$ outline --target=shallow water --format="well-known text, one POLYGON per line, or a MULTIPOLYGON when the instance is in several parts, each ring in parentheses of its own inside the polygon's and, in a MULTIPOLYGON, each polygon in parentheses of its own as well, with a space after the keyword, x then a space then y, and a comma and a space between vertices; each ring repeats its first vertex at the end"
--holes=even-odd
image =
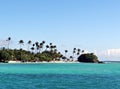
POLYGON ((0 64, 0 89, 119 89, 120 87, 120 65, 119 63, 101 64, 74 63, 65 63, 61 64, 53 63, 42 63, 38 64, 0 64))

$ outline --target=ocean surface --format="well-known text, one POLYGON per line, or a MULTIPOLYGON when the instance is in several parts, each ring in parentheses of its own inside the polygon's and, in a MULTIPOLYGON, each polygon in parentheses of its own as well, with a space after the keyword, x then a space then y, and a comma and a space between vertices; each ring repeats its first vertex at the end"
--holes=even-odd
POLYGON ((0 89, 120 89, 120 63, 112 63, 102 64, 76 63, 46 63, 30 64, 26 64, 22 63, 24 64, 0 64, 0 89))

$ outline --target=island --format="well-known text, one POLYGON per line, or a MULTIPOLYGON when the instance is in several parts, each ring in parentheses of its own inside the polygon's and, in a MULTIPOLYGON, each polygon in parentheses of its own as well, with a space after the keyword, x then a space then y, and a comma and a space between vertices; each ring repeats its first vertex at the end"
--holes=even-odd
POLYGON ((8 37, 8 39, 4 41, 2 41, 6 43, 6 46, 3 45, 3 48, 1 45, 0 50, 0 62, 3 63, 21 63, 26 62, 24 63, 33 62, 55 62, 53 63, 57 62, 59 63, 66 62, 70 62, 68 63, 73 62, 71 63, 76 62, 84 62, 88 63, 86 62, 93 63, 101 63, 103 62, 99 61, 97 56, 92 53, 85 53, 85 51, 80 49, 81 48, 73 48, 72 52, 70 53, 69 53, 70 51, 68 50, 63 50, 65 51, 61 53, 58 49, 56 45, 52 43, 46 44, 46 40, 45 42, 44 40, 40 42, 36 41, 37 42, 33 42, 30 40, 29 39, 27 43, 24 42, 24 40, 19 40, 18 43, 20 46, 19 48, 10 48, 11 41, 11 37, 8 37), (27 48, 23 47, 26 46, 27 48), (79 58, 78 59, 78 60, 75 59, 79 58), (68 52, 69 54, 68 56, 68 52))
POLYGON ((80 62, 89 63, 104 63, 101 61, 99 61, 97 56, 93 53, 85 53, 87 54, 83 54, 78 57, 78 61, 80 62))

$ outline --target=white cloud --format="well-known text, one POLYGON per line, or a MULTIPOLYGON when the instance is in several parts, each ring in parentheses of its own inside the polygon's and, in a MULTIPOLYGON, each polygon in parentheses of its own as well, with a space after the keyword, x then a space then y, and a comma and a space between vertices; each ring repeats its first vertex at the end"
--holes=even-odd
POLYGON ((118 49, 109 49, 101 51, 95 51, 95 54, 102 60, 109 60, 116 61, 114 60, 120 61, 120 48, 118 49))
POLYGON ((107 52, 108 56, 113 56, 120 57, 120 49, 108 49, 107 52))

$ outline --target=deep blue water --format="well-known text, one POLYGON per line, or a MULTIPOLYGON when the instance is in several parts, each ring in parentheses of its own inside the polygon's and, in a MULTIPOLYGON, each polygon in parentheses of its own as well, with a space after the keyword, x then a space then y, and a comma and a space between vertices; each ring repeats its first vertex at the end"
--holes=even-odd
POLYGON ((112 64, 87 64, 81 63, 77 64, 72 63, 74 64, 0 64, 0 89, 120 89, 120 64, 118 63, 112 64))

